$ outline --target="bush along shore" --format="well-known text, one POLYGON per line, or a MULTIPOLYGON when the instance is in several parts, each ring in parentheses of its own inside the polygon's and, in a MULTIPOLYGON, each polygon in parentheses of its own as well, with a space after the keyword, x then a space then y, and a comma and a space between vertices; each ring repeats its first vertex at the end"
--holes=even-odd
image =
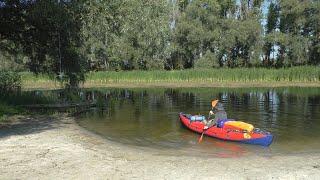
MULTIPOLYGON (((146 86, 153 85, 173 87, 177 86, 181 87, 214 86, 240 86, 244 87, 263 86, 319 86, 320 82, 320 68, 316 66, 302 66, 298 67, 274 69, 262 68, 235 68, 205 69, 193 69, 185 70, 163 71, 105 71, 91 72, 86 75, 86 83, 84 84, 86 87, 105 86, 116 86, 130 87, 137 83, 140 86, 146 86)), ((48 76, 40 75, 42 76, 35 76, 30 73, 22 73, 22 79, 24 87, 29 88, 46 88, 58 87, 60 83, 52 81, 48 76)))
POLYGON ((19 74, 15 72, 1 70, 0 73, 0 122, 6 120, 7 115, 11 115, 15 114, 20 113, 23 111, 19 108, 14 107, 14 105, 9 103, 8 100, 11 101, 13 99, 8 96, 12 94, 17 94, 20 92, 21 86, 21 78, 19 74))

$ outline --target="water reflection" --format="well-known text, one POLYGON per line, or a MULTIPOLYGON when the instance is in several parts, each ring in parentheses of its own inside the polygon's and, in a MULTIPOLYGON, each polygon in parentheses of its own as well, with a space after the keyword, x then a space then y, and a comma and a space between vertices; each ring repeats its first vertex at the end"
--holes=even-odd
POLYGON ((253 153, 269 154, 274 153, 313 152, 320 150, 320 108, 319 104, 320 100, 320 93, 318 88, 289 88, 267 89, 239 89, 199 88, 197 89, 101 89, 93 91, 86 91, 93 94, 92 99, 100 102, 104 108, 104 112, 98 109, 85 113, 79 120, 79 124, 103 136, 116 141, 141 146, 149 146, 159 148, 171 148, 183 152, 192 149, 192 152, 201 153, 213 154, 220 157, 236 157, 253 153), (182 127, 178 119, 178 113, 182 111, 189 113, 198 113, 207 115, 210 105, 211 99, 220 99, 228 113, 228 117, 248 122, 253 124, 257 127, 271 131, 276 137, 274 142, 268 150, 259 147, 234 143, 226 142, 207 137, 205 145, 199 145, 196 143, 198 135, 182 127))

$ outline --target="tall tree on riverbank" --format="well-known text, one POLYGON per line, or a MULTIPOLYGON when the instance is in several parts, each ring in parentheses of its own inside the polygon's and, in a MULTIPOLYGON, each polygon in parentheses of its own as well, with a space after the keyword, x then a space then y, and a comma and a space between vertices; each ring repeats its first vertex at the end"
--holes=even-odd
POLYGON ((265 33, 264 43, 264 53, 263 62, 264 66, 266 66, 275 65, 276 61, 275 60, 276 53, 275 46, 277 46, 277 33, 279 30, 279 23, 280 19, 279 14, 279 2, 275 1, 271 1, 270 6, 269 4, 269 9, 267 17, 267 21, 265 33))
POLYGON ((122 69, 126 70, 137 69, 163 69, 165 59, 169 56, 167 48, 169 40, 169 10, 167 1, 163 0, 159 1, 143 0, 122 0, 120 1, 88 2, 85 6, 85 12, 83 15, 83 24, 82 31, 84 39, 85 49, 84 53, 87 55, 91 63, 101 67, 101 61, 105 69, 122 69))
POLYGON ((1 2, 0 25, 1 29, 0 32, 1 42, 7 41, 15 44, 15 47, 21 47, 21 51, 28 57, 28 61, 26 63, 30 70, 36 73, 47 73, 53 75, 59 75, 60 79, 65 78, 70 86, 75 87, 79 84, 79 82, 84 80, 84 73, 87 68, 85 63, 78 52, 81 42, 79 36, 79 29, 80 31, 78 11, 79 5, 72 2, 49 0, 51 1, 17 1, 7 0, 1 2))
POLYGON ((113 58, 119 60, 123 67, 123 69, 138 69, 142 70, 155 69, 163 69, 165 60, 168 56, 169 30, 169 20, 170 16, 169 12, 168 3, 166 0, 152 1, 154 0, 126 0, 123 9, 125 15, 124 18, 124 23, 121 29, 121 36, 114 49, 113 58))
POLYGON ((306 0, 302 1, 298 0, 289 0, 287 1, 280 1, 280 30, 281 34, 277 35, 283 40, 280 43, 280 49, 279 60, 286 66, 298 65, 313 64, 319 64, 320 62, 319 58, 320 46, 319 41, 320 33, 319 29, 320 9, 320 2, 315 0, 306 0))
POLYGON ((121 35, 121 29, 123 25, 124 21, 122 14, 125 14, 121 8, 125 5, 123 0, 119 0, 117 1, 105 1, 101 2, 93 1, 89 1, 85 2, 82 9, 81 18, 82 25, 81 30, 81 37, 83 41, 82 50, 82 55, 86 58, 92 69, 102 69, 106 70, 115 63, 111 57, 111 55, 114 49, 115 43, 121 35))
POLYGON ((196 0, 189 3, 184 12, 181 13, 181 16, 177 22, 177 26, 174 40, 178 45, 176 54, 179 54, 181 58, 185 60, 184 67, 187 68, 203 64, 207 67, 217 67, 221 66, 234 67, 246 67, 256 65, 261 51, 261 35, 262 31, 261 26, 259 23, 261 1, 241 1, 238 5, 233 1, 228 0, 214 1, 216 0, 208 1, 196 0), (204 61, 212 61, 210 62, 204 63, 204 61))

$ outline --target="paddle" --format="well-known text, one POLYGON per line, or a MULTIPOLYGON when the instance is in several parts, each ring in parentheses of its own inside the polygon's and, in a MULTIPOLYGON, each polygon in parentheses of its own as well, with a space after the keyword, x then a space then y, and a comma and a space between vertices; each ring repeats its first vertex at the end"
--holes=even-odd
POLYGON ((204 132, 207 130, 204 130, 201 135, 198 141, 198 143, 201 143, 203 138, 204 132))

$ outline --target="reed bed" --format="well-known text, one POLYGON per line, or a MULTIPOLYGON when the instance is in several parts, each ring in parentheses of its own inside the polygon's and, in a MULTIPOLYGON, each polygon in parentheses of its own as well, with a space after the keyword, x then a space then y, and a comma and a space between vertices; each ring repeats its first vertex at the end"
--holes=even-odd
MULTIPOLYGON (((141 84, 154 83, 206 83, 214 84, 212 83, 270 83, 274 82, 281 83, 281 82, 288 83, 294 83, 299 82, 306 83, 310 82, 315 83, 320 82, 320 67, 316 66, 299 66, 301 67, 282 68, 278 69, 258 68, 240 68, 200 69, 177 70, 169 71, 158 70, 156 71, 121 71, 117 72, 113 71, 107 71, 91 72, 86 75, 86 82, 93 84, 115 84, 119 83, 124 84, 137 83, 141 84)), ((22 79, 23 83, 41 83, 48 84, 53 82, 49 76, 41 75, 36 76, 29 73, 22 73, 22 79)))
POLYGON ((227 68, 215 69, 193 69, 185 70, 163 71, 131 71, 111 72, 107 71, 101 72, 93 72, 89 73, 87 77, 87 81, 95 83, 142 83, 154 83, 159 82, 176 83, 182 82, 186 83, 191 82, 213 83, 218 82, 320 82, 320 67, 308 66, 302 67, 297 67, 277 69, 257 68, 237 68, 231 69, 227 68))

